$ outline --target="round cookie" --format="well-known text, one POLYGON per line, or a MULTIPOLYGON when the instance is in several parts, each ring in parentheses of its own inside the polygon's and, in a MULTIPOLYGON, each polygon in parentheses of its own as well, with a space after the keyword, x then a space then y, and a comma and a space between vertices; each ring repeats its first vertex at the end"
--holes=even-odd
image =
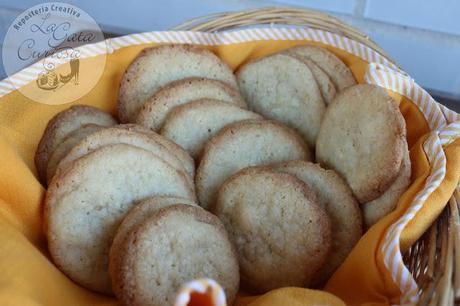
POLYGON ((310 147, 314 147, 316 139, 326 107, 314 76, 307 64, 297 58, 284 54, 275 54, 247 63, 237 71, 237 80, 242 94, 250 110, 260 114, 267 118, 276 120, 298 131, 307 142, 310 147))
MULTIPOLYGON (((155 196, 146 199, 139 203, 128 212, 118 228, 110 248, 110 253, 119 252, 119 249, 122 245, 122 243, 131 230, 156 213, 159 209, 179 204, 198 206, 195 202, 186 198, 166 196, 155 196)), ((117 265, 114 260, 115 256, 110 255, 109 268, 117 265)), ((113 277, 111 282, 114 282, 113 277)))
POLYGON ((42 137, 38 145, 35 157, 35 163, 39 178, 43 182, 45 182, 47 177, 46 172, 49 158, 59 143, 63 141, 68 134, 81 127, 87 124, 96 124, 102 126, 111 126, 116 124, 115 119, 110 115, 92 106, 80 105, 75 105, 57 114, 49 121, 42 137))
POLYGON ((248 107, 237 90, 220 81, 203 78, 188 78, 181 80, 175 81, 163 87, 144 103, 136 118, 136 122, 155 131, 159 130, 170 111, 176 106, 185 104, 191 101, 207 98, 218 100, 244 108, 248 107))
POLYGON ((318 287, 323 285, 343 262, 351 251, 362 235, 362 216, 359 204, 353 195, 351 190, 343 179, 336 173, 332 170, 325 170, 318 165, 310 162, 300 161, 291 161, 273 166, 274 170, 293 175, 308 185, 315 194, 320 207, 324 208, 330 219, 331 223, 331 233, 332 243, 330 253, 325 264, 314 274, 312 285, 318 287))
POLYGON ((397 178, 393 183, 381 196, 374 200, 363 204, 362 207, 364 221, 366 228, 370 228, 374 224, 382 218, 394 210, 401 196, 407 189, 411 181, 411 162, 406 142, 404 153, 404 155, 400 171, 397 178))
POLYGON ((337 95, 334 101, 327 109, 316 144, 316 160, 325 167, 333 169, 345 179, 360 203, 365 203, 376 199, 386 191, 395 180, 399 172, 402 160, 406 135, 405 121, 394 100, 381 88, 373 85, 359 84, 348 88, 337 95))
POLYGON ((292 130, 274 121, 262 120, 248 120, 232 124, 224 128, 208 142, 203 151, 203 154, 196 175, 196 188, 200 205, 207 209, 214 203, 218 189, 229 176, 246 167, 251 166, 269 164, 292 160, 310 160, 310 153, 308 148, 299 135, 292 130))
POLYGON ((63 170, 71 165, 73 161, 95 150, 107 145, 122 143, 138 147, 150 151, 155 154, 187 177, 193 186, 193 173, 188 173, 180 160, 159 141, 150 137, 146 134, 115 127, 113 128, 109 128, 93 133, 85 138, 72 149, 61 161, 58 165, 57 173, 63 170))
POLYGON ((127 212, 138 202, 148 197, 159 195, 183 197, 194 200, 194 196, 185 177, 153 153, 140 148, 124 144, 105 146, 78 159, 67 169, 55 175, 46 193, 44 217, 48 246, 52 259, 59 268, 73 280, 84 287, 107 294, 111 293, 111 286, 108 271, 108 252, 117 227, 127 212))
POLYGON ((190 45, 165 45, 157 47, 144 49, 138 56, 129 66, 124 74, 120 84, 118 102, 118 112, 121 123, 134 122, 139 111, 145 102, 162 87, 173 81, 193 77, 203 77, 218 80, 223 82, 235 89, 238 88, 233 74, 229 67, 215 55, 211 52, 205 49, 190 45))
POLYGON ((337 92, 335 86, 328 75, 316 64, 312 61, 307 58, 303 57, 299 57, 292 53, 286 53, 290 56, 296 57, 298 59, 302 60, 310 69, 317 83, 323 99, 326 105, 330 104, 335 96, 337 92))
POLYGON ((49 159, 46 172, 47 178, 47 184, 49 184, 56 171, 58 165, 61 160, 67 155, 69 151, 83 139, 91 134, 104 128, 104 127, 94 124, 87 124, 76 130, 67 135, 65 139, 60 143, 57 146, 50 156, 49 159))
POLYGON ((199 207, 179 204, 160 209, 153 215, 137 226, 127 235, 118 251, 111 254, 111 261, 114 260, 117 264, 111 267, 110 271, 114 281, 114 291, 123 305, 141 306, 173 305, 177 292, 183 284, 191 280, 201 278, 211 278, 218 282, 223 288, 226 294, 228 305, 232 305, 239 287, 239 274, 236 253, 220 220, 215 216, 199 207))
POLYGON ((308 59, 312 61, 317 65, 328 75, 338 91, 341 91, 348 87, 356 84, 356 81, 350 69, 336 56, 331 52, 323 48, 311 46, 299 46, 288 49, 286 52, 308 59))
POLYGON ((193 159, 184 149, 174 142, 147 128, 138 124, 120 124, 113 127, 118 128, 145 134, 165 147, 174 155, 181 161, 187 172, 193 178, 195 174, 195 162, 193 159))
POLYGON ((111 275, 112 287, 115 293, 121 289, 113 285, 115 284, 119 284, 118 274, 112 272, 114 268, 119 266, 119 257, 115 255, 120 252, 123 247, 123 243, 128 234, 137 226, 156 213, 159 209, 179 204, 186 205, 193 205, 198 206, 195 202, 185 198, 165 196, 154 196, 146 199, 139 203, 128 212, 119 226, 112 242, 109 253, 109 274, 111 275))
POLYGON ((176 107, 170 112, 161 129, 160 134, 180 145, 183 148, 194 158, 198 158, 201 153, 204 146, 210 138, 211 138, 221 129, 227 125, 236 122, 249 119, 263 119, 260 115, 227 103, 223 103, 218 100, 208 99, 201 99, 182 105, 176 107))
POLYGON ((222 186, 219 191, 214 212, 222 220, 237 251, 240 265, 241 281, 247 288, 261 293, 278 288, 290 286, 307 287, 313 279, 315 273, 326 261, 331 242, 330 224, 329 219, 324 209, 317 204, 315 195, 304 182, 289 174, 280 173, 264 168, 256 167, 243 169, 228 179, 222 186))

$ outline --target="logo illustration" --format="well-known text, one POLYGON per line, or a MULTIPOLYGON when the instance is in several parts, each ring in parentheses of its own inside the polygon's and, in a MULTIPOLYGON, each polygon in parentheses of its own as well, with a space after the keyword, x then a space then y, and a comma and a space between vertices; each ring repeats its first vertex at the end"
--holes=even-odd
POLYGON ((4 40, 2 57, 5 70, 9 77, 8 81, 27 98, 37 102, 49 104, 62 104, 72 102, 82 97, 94 87, 104 72, 107 49, 102 32, 94 19, 81 9, 67 3, 51 2, 38 5, 28 9, 19 15, 10 26, 4 40))
POLYGON ((44 72, 39 74, 38 78, 36 81, 39 88, 46 90, 53 90, 60 87, 64 85, 73 79, 75 85, 78 85, 79 63, 80 65, 79 59, 72 59, 69 64, 70 66, 70 70, 69 74, 65 75, 60 74, 59 76, 52 70, 44 72))

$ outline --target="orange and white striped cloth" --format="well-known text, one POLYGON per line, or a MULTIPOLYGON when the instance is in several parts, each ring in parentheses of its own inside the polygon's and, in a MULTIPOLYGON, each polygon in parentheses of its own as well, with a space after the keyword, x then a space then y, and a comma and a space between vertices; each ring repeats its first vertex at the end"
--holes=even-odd
MULTIPOLYGON (((403 262, 402 255, 427 229, 441 212, 458 184, 460 175, 460 115, 439 104, 411 78, 382 55, 360 43, 334 33, 314 29, 292 28, 254 28, 229 32, 205 33, 181 31, 175 32, 151 32, 114 38, 92 45, 80 47, 81 61, 90 61, 99 56, 106 56, 106 66, 100 80, 90 92, 73 103, 93 105, 115 114, 118 82, 127 66, 143 48, 166 43, 186 43, 200 45, 213 51, 234 69, 248 60, 283 50, 294 45, 307 44, 323 46, 333 52, 349 66, 359 83, 370 83, 386 88, 398 103, 406 120, 412 165, 412 184, 400 200, 396 210, 376 224, 363 236, 350 255, 329 281, 323 291, 298 288, 282 288, 258 297, 240 292, 235 305, 267 306, 284 304, 289 305, 406 305, 417 301, 419 288, 403 262)), ((45 105, 30 100, 16 89, 27 90, 40 67, 33 65, 0 82, 0 272, 0 305, 117 305, 114 299, 96 294, 79 287, 62 274, 50 261, 41 227, 41 212, 44 190, 37 180, 33 163, 34 151, 48 120, 55 114, 70 105, 45 105)), ((176 306, 195 305, 225 305, 225 295, 219 284, 208 278, 185 283, 177 295, 176 306)), ((64 90, 63 95, 70 94, 64 90)))

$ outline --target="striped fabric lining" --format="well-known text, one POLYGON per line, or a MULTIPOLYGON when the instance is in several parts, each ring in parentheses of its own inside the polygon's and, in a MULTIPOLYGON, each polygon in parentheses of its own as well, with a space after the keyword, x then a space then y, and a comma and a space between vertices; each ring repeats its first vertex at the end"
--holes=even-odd
POLYGON ((447 124, 446 118, 440 106, 424 89, 414 82, 414 80, 408 76, 383 65, 376 63, 370 63, 367 71, 365 75, 365 81, 370 84, 375 84, 398 93, 408 98, 416 104, 427 120, 431 130, 439 130, 447 124))
POLYGON ((249 41, 274 40, 306 40, 318 42, 333 46, 346 51, 362 58, 369 62, 377 62, 388 66, 398 71, 398 68, 384 57, 365 45, 345 37, 332 33, 320 30, 301 28, 254 28, 250 29, 214 33, 183 31, 161 32, 150 32, 119 37, 108 40, 115 50, 122 47, 138 44, 153 43, 183 43, 205 45, 224 45, 248 42, 249 41))
MULTIPOLYGON (((104 54, 111 54, 116 50, 127 46, 154 43, 182 43, 204 45, 224 45, 240 43, 251 41, 274 40, 306 40, 318 42, 333 46, 353 54, 369 62, 375 62, 390 67, 395 70, 399 69, 384 57, 370 48, 362 44, 348 38, 332 33, 315 29, 293 28, 256 28, 252 29, 213 33, 184 31, 159 31, 136 34, 113 38, 100 42, 83 46, 76 48, 80 53, 82 59, 104 54)), ((38 62, 26 68, 4 80, 0 81, 0 97, 1 97, 35 80, 38 72, 42 71, 42 63, 38 62)), ((48 58, 47 62, 54 64, 56 67, 66 62, 65 60, 54 58, 48 58)))
MULTIPOLYGON (((381 249, 384 256, 384 264, 391 273, 392 278, 401 290, 401 305, 418 301, 418 287, 412 276, 404 264, 399 247, 399 241, 400 235, 407 223, 421 208, 428 197, 441 183, 445 175, 446 160, 442 147, 460 137, 460 115, 439 104, 424 90, 402 71, 380 54, 365 45, 340 35, 320 30, 307 28, 255 28, 242 30, 213 33, 182 31, 150 32, 130 35, 109 39, 95 44, 83 46, 78 48, 81 53, 81 59, 103 54, 111 54, 116 50, 127 46, 154 43, 183 43, 203 45, 224 45, 241 43, 251 41, 274 40, 302 40, 318 42, 346 51, 370 63, 364 79, 367 83, 374 84, 404 95, 414 102, 422 112, 427 120, 432 132, 424 144, 424 150, 432 167, 424 189, 418 193, 408 211, 394 224, 386 231, 386 237, 381 249)), ((191 292, 210 292, 213 297, 214 305, 225 306, 225 296, 223 290, 215 281, 206 279, 189 282, 180 291, 175 305, 180 306, 188 304, 191 292)), ((37 70, 42 64, 35 64, 0 82, 0 97, 14 91, 17 86, 21 87, 35 80, 37 70)), ((58 65, 64 63, 56 60, 54 64, 58 65)))
POLYGON ((417 302, 419 289, 409 270, 404 265, 399 245, 400 235, 407 224, 423 206, 423 204, 433 191, 441 185, 446 173, 446 159, 442 148, 460 137, 460 120, 460 116, 456 113, 439 104, 422 88, 408 76, 377 63, 370 63, 365 76, 366 82, 386 88, 405 96, 416 104, 427 120, 431 130, 433 131, 424 144, 423 148, 431 166, 431 171, 423 189, 417 195, 412 204, 403 216, 387 230, 381 250, 384 255, 384 264, 391 273, 393 281, 398 284, 402 294, 400 301, 401 305, 417 302))
POLYGON ((430 174, 427 179, 424 188, 417 194, 409 208, 405 213, 398 221, 388 228, 385 237, 385 241, 382 245, 381 250, 384 255, 384 264, 391 273, 393 281, 400 286, 401 293, 400 304, 404 305, 418 302, 419 297, 418 294, 419 289, 412 275, 403 262, 399 241, 400 236, 405 227, 421 208, 430 195, 436 190, 442 182, 446 173, 446 159, 441 142, 437 132, 433 131, 422 146, 431 166, 430 174))
MULTIPOLYGON (((5 79, 0 82, 0 97, 4 96, 15 90, 24 86, 36 80, 39 73, 43 72, 43 62, 39 61, 27 67, 5 79)), ((97 43, 85 45, 74 49, 75 51, 80 53, 82 59, 93 57, 99 55, 108 54, 113 53, 113 49, 110 48, 110 44, 108 44, 108 40, 97 43)), ((68 60, 55 57, 48 57, 46 60, 46 65, 57 67, 68 62, 68 60)))
POLYGON ((451 123, 456 121, 460 121, 460 114, 459 114, 454 111, 453 111, 441 104, 438 104, 448 123, 451 123))

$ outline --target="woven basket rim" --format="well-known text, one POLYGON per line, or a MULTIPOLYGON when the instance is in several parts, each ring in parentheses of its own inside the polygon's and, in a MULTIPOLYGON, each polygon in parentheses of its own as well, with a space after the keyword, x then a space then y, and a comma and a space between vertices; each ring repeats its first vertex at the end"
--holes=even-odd
POLYGON ((185 30, 203 32, 216 32, 232 30, 261 25, 275 25, 297 26, 323 30, 344 36, 359 42, 367 46, 388 59, 389 61, 398 66, 396 62, 377 44, 366 34, 342 21, 338 18, 329 14, 317 10, 286 7, 266 7, 239 11, 215 13, 194 18, 184 22, 170 29, 173 31, 178 31, 185 30))

